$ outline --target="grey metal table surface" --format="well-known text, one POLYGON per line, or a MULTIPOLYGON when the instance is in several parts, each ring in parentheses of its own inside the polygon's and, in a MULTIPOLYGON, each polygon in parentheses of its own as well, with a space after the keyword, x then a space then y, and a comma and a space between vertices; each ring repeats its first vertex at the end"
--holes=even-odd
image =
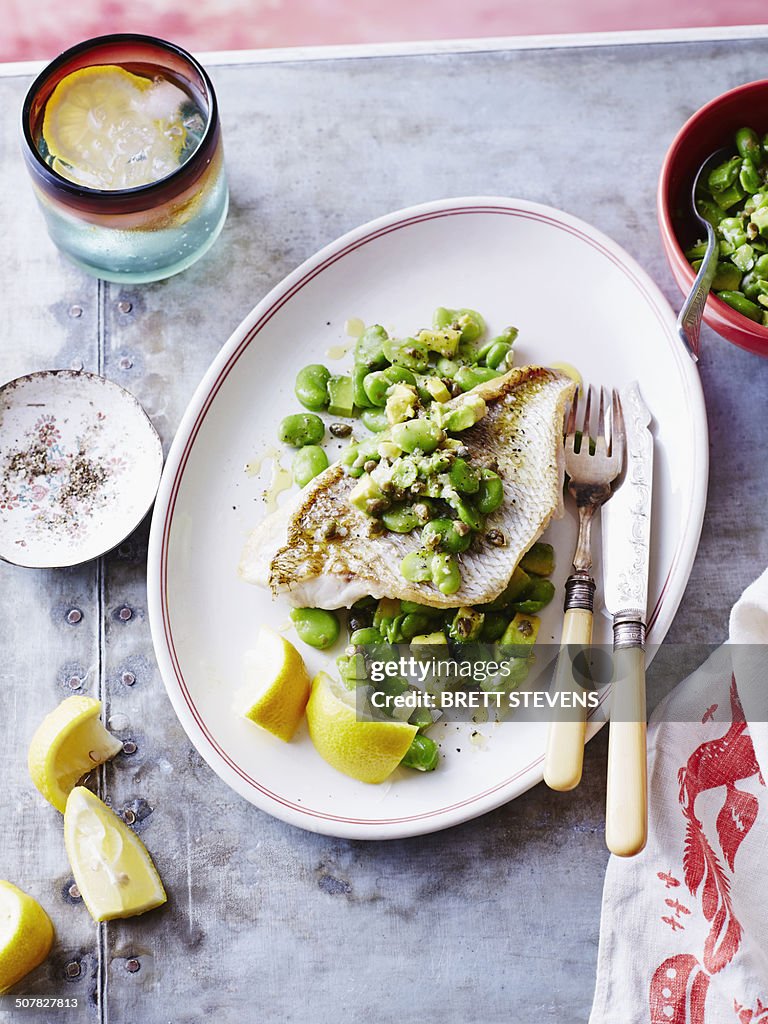
MULTIPOLYGON (((31 571, 0 564, 0 760, 0 874, 38 897, 52 916, 58 936, 52 956, 16 992, 80 998, 79 1009, 16 1012, 8 999, 0 1001, 2 1020, 73 1020, 186 1024, 210 1018, 224 1024, 246 1021, 499 1022, 586 1021, 591 1003, 605 853, 603 830, 605 733, 587 748, 584 785, 573 795, 554 794, 542 786, 479 820, 424 838, 374 843, 337 840, 301 831, 262 814, 230 791, 195 753, 170 708, 153 658, 145 599, 146 527, 97 564, 64 571, 31 571), (94 926, 81 902, 72 898, 59 816, 38 797, 27 776, 24 752, 40 716, 70 692, 101 696, 111 728, 137 747, 107 766, 99 785, 117 811, 132 810, 170 893, 168 906, 141 919, 94 926)), ((261 296, 300 261, 349 227, 392 209, 442 196, 498 193, 551 203, 584 218, 615 238, 647 268, 674 304, 680 302, 662 255, 654 213, 655 184, 663 153, 682 120, 716 93, 764 74, 766 40, 752 39, 607 45, 510 45, 500 49, 303 60, 247 58, 211 69, 220 100, 232 197, 230 216, 218 244, 198 265, 175 279, 147 287, 119 287, 91 280, 65 262, 48 242, 18 154, 18 113, 30 76, 16 71, 0 78, 0 380, 40 368, 81 366, 107 375, 139 396, 168 445, 192 391, 221 343, 261 296)), ((669 640, 714 642, 725 637, 729 606, 768 559, 766 446, 768 365, 705 331, 700 367, 710 418, 712 463, 709 501, 698 558, 669 640)), ((556 288, 556 276, 542 268, 542 289, 556 288)))

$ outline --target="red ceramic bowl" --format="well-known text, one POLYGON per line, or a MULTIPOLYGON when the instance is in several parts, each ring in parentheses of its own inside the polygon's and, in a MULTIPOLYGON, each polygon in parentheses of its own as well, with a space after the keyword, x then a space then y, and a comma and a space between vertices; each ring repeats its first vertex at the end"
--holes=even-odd
MULTIPOLYGON (((768 132, 768 80, 761 80, 740 86, 715 98, 696 112, 682 127, 669 148, 662 167, 657 196, 657 214, 666 256, 675 279, 682 292, 687 295, 695 276, 693 269, 688 262, 677 236, 680 226, 691 220, 689 216, 691 188, 696 171, 705 158, 716 149, 733 143, 735 152, 734 134, 740 127, 751 126, 761 135, 768 132)), ((705 306, 704 321, 724 338, 739 346, 768 358, 768 328, 742 316, 711 293, 705 306)))

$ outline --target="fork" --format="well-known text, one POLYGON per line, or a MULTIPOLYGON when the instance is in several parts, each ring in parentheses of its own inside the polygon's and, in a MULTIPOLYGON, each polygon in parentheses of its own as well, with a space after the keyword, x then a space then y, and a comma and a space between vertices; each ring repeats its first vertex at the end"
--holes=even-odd
MULTIPOLYGON (((565 429, 565 468, 569 478, 568 491, 576 502, 579 515, 579 534, 573 561, 573 571, 565 583, 564 618, 559 655, 551 693, 576 694, 583 700, 584 688, 576 678, 571 647, 585 649, 591 644, 595 582, 592 576, 591 530, 596 511, 609 499, 614 484, 622 470, 625 446, 621 408, 618 393, 601 387, 599 394, 597 432, 593 435, 590 428, 594 403, 592 387, 587 387, 581 416, 583 389, 578 389, 571 404, 565 429), (610 432, 606 432, 606 416, 610 409, 610 432)), ((556 716, 550 721, 544 765, 544 777, 550 788, 561 791, 573 789, 581 780, 586 727, 586 707, 575 699, 572 707, 562 700, 560 717, 556 716)))

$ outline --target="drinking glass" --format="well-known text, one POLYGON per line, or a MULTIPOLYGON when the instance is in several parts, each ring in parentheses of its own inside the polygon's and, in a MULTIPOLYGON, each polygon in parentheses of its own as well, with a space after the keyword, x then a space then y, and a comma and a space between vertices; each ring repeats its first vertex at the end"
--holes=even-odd
POLYGON ((226 221, 228 196, 217 102, 209 75, 189 53, 169 42, 140 34, 114 34, 85 41, 63 52, 36 77, 24 101, 22 116, 23 154, 51 238, 58 248, 84 270, 107 281, 134 283, 160 280, 188 268, 212 246, 226 221), (169 114, 168 103, 179 103, 169 114), (45 114, 53 95, 49 119, 45 114))

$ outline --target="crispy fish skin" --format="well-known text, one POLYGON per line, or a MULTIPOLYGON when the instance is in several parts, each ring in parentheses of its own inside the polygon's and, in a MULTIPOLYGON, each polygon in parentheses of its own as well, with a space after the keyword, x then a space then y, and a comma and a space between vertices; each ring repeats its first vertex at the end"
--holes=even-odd
MULTIPOLYGON (((313 480, 297 497, 297 501, 267 518, 249 537, 240 565, 240 574, 245 580, 268 584, 275 595, 285 594, 293 605, 327 608, 348 607, 362 596, 398 598, 444 608, 490 602, 503 591, 521 557, 543 532, 551 518, 561 516, 564 466, 562 431, 565 407, 575 391, 575 382, 558 372, 539 366, 524 366, 476 387, 472 393, 481 395, 489 405, 486 417, 459 435, 470 451, 475 466, 493 466, 503 478, 505 500, 498 510, 486 517, 483 529, 466 552, 459 556, 462 582, 456 594, 444 595, 429 583, 409 583, 399 572, 404 555, 420 549, 419 530, 409 534, 375 533, 373 519, 350 504, 347 497, 356 483, 337 462, 313 480), (495 546, 483 538, 492 530, 502 531, 505 546, 495 546)), ((449 402, 449 407, 461 403, 462 396, 449 402)))

